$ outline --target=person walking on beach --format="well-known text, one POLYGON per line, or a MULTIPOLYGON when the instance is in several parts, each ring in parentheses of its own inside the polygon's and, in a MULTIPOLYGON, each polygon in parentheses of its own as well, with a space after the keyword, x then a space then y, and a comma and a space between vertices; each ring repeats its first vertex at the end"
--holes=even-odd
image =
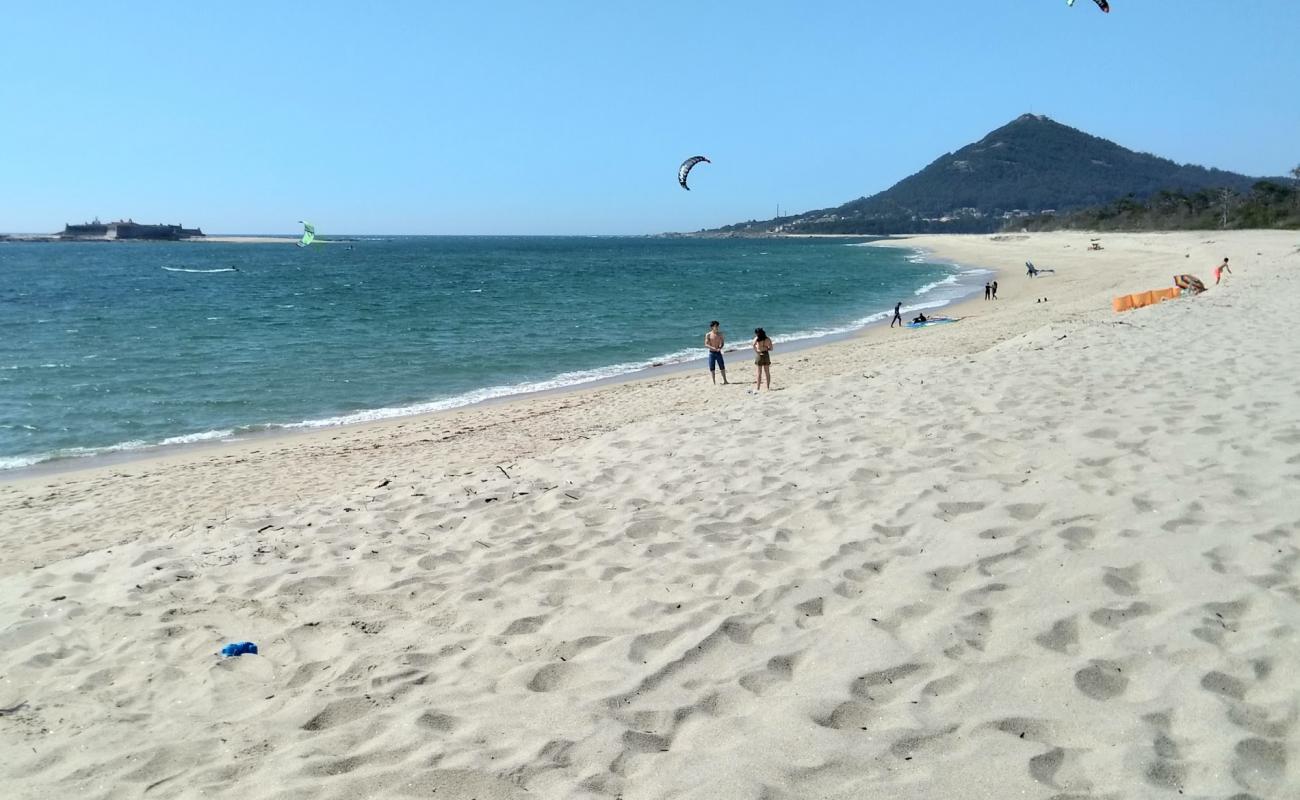
POLYGON ((712 381, 716 386, 717 380, 715 369, 721 372, 723 385, 728 385, 723 350, 725 343, 725 338, 720 329, 720 323, 716 319, 710 323, 710 328, 703 340, 708 351, 708 366, 712 381))
POLYGON ((896 304, 894 309, 893 318, 890 326, 892 328, 896 322, 901 328, 904 324, 901 315, 901 301, 896 304))
POLYGON ((765 376, 767 387, 770 391, 770 354, 773 348, 773 343, 762 327, 755 329, 755 335, 751 345, 756 354, 755 358, 756 372, 756 390, 761 390, 765 376))
POLYGON ((984 299, 987 301, 991 299, 991 284, 987 281, 984 288, 984 299))
POLYGON ((992 299, 995 300, 997 299, 997 295, 998 285, 997 281, 993 281, 991 285, 991 291, 992 299))
POLYGON ((1225 257, 1222 264, 1214 268, 1213 272, 1216 286, 1220 283, 1222 273, 1225 272, 1232 274, 1231 270, 1229 267, 1229 259, 1225 257))

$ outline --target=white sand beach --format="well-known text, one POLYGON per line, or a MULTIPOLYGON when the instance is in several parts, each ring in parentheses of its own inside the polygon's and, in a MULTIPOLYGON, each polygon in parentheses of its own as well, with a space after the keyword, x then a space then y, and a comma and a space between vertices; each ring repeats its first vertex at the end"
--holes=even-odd
POLYGON ((773 357, 773 393, 749 394, 750 360, 732 357, 733 387, 712 387, 704 370, 424 417, 199 449, 160 458, 0 483, 0 786, 12 798, 687 798, 702 800, 1300 798, 1300 339, 1293 316, 1300 234, 1248 232, 1104 235, 1095 253, 1085 233, 911 238, 888 243, 999 271, 999 301, 971 300, 948 312, 962 322, 920 330, 874 329, 857 339, 773 357), (1174 273, 1209 274, 1226 255, 1234 272, 1204 294, 1116 315, 1112 296, 1168 286, 1174 273), (221 659, 223 643, 254 640, 260 655, 221 659), (1027 279, 1024 260, 1055 271, 1027 279))

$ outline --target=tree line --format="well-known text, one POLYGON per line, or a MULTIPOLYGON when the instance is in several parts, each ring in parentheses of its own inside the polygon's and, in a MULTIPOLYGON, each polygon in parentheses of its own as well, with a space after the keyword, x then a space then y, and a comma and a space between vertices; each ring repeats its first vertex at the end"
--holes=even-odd
POLYGON ((1065 215, 1038 215, 1025 219, 1010 221, 1003 229, 1037 231, 1068 230, 1148 231, 1210 229, 1300 229, 1300 165, 1290 172, 1292 179, 1289 184, 1271 180, 1259 180, 1245 194, 1228 187, 1192 191, 1162 190, 1144 199, 1130 195, 1105 204, 1065 215))

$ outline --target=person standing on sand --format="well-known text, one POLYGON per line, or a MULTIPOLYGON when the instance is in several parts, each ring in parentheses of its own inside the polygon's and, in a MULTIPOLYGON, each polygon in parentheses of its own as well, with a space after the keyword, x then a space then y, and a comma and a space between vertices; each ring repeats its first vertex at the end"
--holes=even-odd
POLYGON ((756 372, 756 390, 761 390, 765 375, 767 387, 770 391, 770 354, 773 348, 773 343, 766 333, 763 328, 756 328, 754 338, 751 345, 756 354, 755 358, 756 372))
POLYGON ((720 323, 716 319, 710 323, 710 328, 703 340, 708 351, 708 366, 714 385, 717 381, 715 369, 721 371, 723 385, 729 385, 726 375, 725 362, 723 356, 723 350, 725 343, 725 338, 720 329, 720 323))
POLYGON ((991 284, 987 282, 984 288, 984 299, 987 301, 991 299, 991 284))
POLYGON ((896 304, 890 327, 893 328, 896 322, 901 328, 904 324, 901 315, 901 301, 896 304))
POLYGON ((991 285, 991 289, 992 299, 995 300, 997 299, 997 295, 998 285, 997 281, 993 281, 991 285))
POLYGON ((1232 274, 1231 270, 1229 267, 1229 259, 1225 257, 1222 264, 1214 268, 1213 272, 1216 286, 1220 283, 1222 273, 1225 272, 1232 274))

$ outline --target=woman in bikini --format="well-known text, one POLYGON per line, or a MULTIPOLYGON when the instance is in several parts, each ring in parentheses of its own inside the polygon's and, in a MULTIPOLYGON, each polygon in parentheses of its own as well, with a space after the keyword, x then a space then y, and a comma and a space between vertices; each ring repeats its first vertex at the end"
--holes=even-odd
POLYGON ((751 345, 756 354, 755 358, 756 372, 756 390, 761 390, 766 375, 766 386, 770 391, 770 354, 773 348, 773 343, 766 333, 763 328, 755 328, 755 336, 751 345))

